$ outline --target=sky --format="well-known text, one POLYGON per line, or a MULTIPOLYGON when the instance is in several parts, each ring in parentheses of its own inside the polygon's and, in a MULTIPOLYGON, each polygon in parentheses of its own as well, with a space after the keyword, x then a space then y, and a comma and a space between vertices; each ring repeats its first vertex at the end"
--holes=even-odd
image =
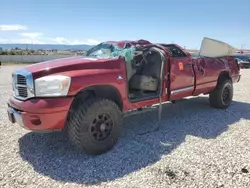
POLYGON ((237 48, 246 48, 250 49, 250 0, 240 0, 236 1, 228 0, 211 0, 207 1, 195 0, 128 0, 63 0, 44 0, 40 1, 28 0, 10 0, 1 2, 0 21, 0 43, 57 44, 87 44, 94 45, 104 41, 113 40, 136 40, 143 39, 158 43, 176 43, 189 49, 199 49, 203 37, 208 37, 226 42, 237 48))

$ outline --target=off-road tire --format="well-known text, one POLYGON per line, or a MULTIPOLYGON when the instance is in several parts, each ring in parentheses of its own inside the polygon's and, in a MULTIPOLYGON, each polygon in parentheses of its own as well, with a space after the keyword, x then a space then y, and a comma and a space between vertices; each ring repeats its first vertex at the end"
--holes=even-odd
POLYGON ((231 80, 224 78, 226 79, 219 80, 219 82, 215 90, 210 93, 209 96, 209 101, 211 106, 218 109, 225 109, 229 107, 231 105, 233 97, 233 85, 231 80))
MULTIPOLYGON (((120 130, 122 123, 122 114, 119 108, 116 103, 111 100, 93 97, 80 102, 77 108, 72 111, 69 115, 67 126, 67 130, 69 142, 73 145, 74 148, 81 152, 83 151, 90 155, 98 155, 106 152, 112 149, 117 142, 120 135, 120 130), (102 124, 107 124, 105 132, 112 126, 112 131, 108 134, 106 134, 107 138, 103 140, 96 140, 97 138, 99 139, 101 133, 97 136, 92 136, 97 134, 97 129, 96 127, 93 128, 93 126, 97 126, 102 127, 97 122, 103 121, 101 120, 102 118, 105 123, 102 124), (108 118, 105 119, 106 116, 101 113, 106 114, 108 118)), ((99 128, 98 131, 101 131, 101 128, 99 128)))

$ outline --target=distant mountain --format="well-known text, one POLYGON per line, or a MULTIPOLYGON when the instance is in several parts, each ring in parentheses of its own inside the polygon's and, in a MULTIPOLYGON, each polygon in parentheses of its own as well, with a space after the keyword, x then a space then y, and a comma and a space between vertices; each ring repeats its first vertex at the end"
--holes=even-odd
POLYGON ((87 50, 94 46, 82 44, 83 45, 70 45, 52 44, 0 44, 0 48, 5 49, 17 48, 26 49, 26 48, 32 50, 36 50, 41 49, 46 50, 50 50, 54 49, 59 50, 87 50))

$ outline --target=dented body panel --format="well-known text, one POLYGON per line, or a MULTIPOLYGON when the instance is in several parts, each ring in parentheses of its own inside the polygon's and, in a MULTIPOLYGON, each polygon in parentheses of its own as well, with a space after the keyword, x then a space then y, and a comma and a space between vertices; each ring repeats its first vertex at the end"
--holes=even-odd
POLYGON ((233 57, 224 57, 212 58, 204 57, 196 58, 187 57, 183 58, 174 58, 170 60, 171 67, 170 76, 171 74, 170 81, 171 79, 170 85, 171 95, 170 100, 174 100, 182 98, 188 96, 195 96, 201 94, 207 94, 212 91, 216 87, 219 76, 223 73, 227 73, 234 83, 239 81, 240 77, 239 70, 237 63, 233 57), (181 65, 183 68, 180 67, 180 63, 181 65))

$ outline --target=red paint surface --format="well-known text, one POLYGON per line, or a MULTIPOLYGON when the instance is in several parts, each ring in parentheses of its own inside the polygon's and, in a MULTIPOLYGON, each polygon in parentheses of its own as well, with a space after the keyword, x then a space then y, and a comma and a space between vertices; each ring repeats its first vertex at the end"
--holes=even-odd
MULTIPOLYGON (((190 87, 194 86, 194 81, 195 83, 194 76, 194 70, 192 67, 192 61, 191 57, 180 57, 182 58, 177 57, 173 58, 171 56, 170 61, 171 68, 170 77, 171 82, 170 85, 170 90, 172 91, 188 87, 190 87), (183 65, 183 70, 179 68, 179 63, 182 63, 183 65)), ((175 94, 171 94, 170 100, 175 100, 181 98, 192 95, 193 91, 194 90, 189 90, 187 91, 175 94)))
POLYGON ((24 123, 27 128, 31 130, 50 130, 61 129, 64 127, 67 115, 71 104, 73 99, 72 97, 62 98, 35 99, 31 99, 26 101, 21 101, 17 100, 12 97, 11 97, 8 102, 9 105, 20 112, 22 115, 24 123), (37 126, 31 123, 33 119, 39 119, 41 122, 41 124, 37 126))
POLYGON ((50 131, 59 130, 63 129, 67 119, 68 111, 62 111, 58 112, 41 114, 29 113, 25 112, 21 112, 25 126, 27 129, 35 131, 50 131), (34 125, 31 121, 35 119, 39 119, 41 122, 41 124, 39 125, 34 125))
POLYGON ((10 106, 21 111, 24 111, 30 113, 42 114, 49 113, 59 112, 64 111, 68 111, 72 102, 73 98, 72 97, 62 98, 44 98, 40 99, 38 98, 30 99, 26 101, 21 101, 16 99, 12 96, 11 96, 8 102, 10 106))

